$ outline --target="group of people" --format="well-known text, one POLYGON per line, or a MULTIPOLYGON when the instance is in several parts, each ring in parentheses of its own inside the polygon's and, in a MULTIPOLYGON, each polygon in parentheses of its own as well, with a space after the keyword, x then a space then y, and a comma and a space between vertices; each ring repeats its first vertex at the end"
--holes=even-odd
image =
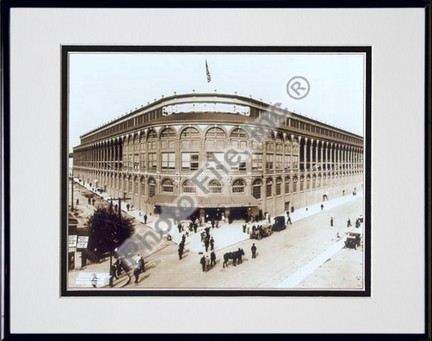
POLYGON ((212 250, 209 257, 208 253, 203 255, 200 260, 200 262, 202 269, 203 272, 207 272, 211 268, 216 265, 216 255, 214 250, 212 250))
MULTIPOLYGON (((358 228, 360 227, 361 223, 361 219, 359 218, 357 218, 355 223, 355 227, 358 228)), ((351 227, 352 225, 351 219, 349 218, 348 217, 346 227, 351 227)), ((332 216, 330 219, 330 226, 333 227, 334 225, 334 219, 332 216)))

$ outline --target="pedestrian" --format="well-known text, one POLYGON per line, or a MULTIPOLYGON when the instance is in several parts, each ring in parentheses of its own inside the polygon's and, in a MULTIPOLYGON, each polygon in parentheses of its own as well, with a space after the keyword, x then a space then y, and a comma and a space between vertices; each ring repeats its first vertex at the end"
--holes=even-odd
POLYGON ((98 280, 96 275, 94 272, 92 275, 91 283, 94 288, 96 288, 98 280))
POLYGON ((356 228, 359 228, 360 226, 360 219, 357 219, 355 225, 356 228))
POLYGON ((330 226, 333 227, 333 221, 334 223, 333 218, 334 217, 331 217, 330 222, 330 226))
POLYGON ((208 226, 205 228, 206 235, 209 236, 210 236, 210 225, 206 225, 208 226))
POLYGON ((242 251, 240 247, 238 250, 238 264, 242 264, 242 251))
POLYGON ((198 223, 196 222, 195 221, 193 225, 194 233, 197 233, 198 223))
POLYGON ((200 260, 200 263, 202 267, 202 271, 205 272, 206 262, 205 256, 203 255, 200 260))
POLYGON ((130 208, 130 206, 129 202, 126 206, 127 210, 128 212, 130 208))
POLYGON ((252 258, 256 258, 256 254, 257 248, 253 242, 252 248, 251 246, 252 258))
POLYGON ((205 247, 205 251, 208 252, 208 248, 210 243, 210 240, 208 236, 206 236, 205 239, 204 243, 205 247))
POLYGON ((139 276, 141 271, 139 267, 137 265, 134 269, 133 273, 135 277, 135 282, 133 283, 137 284, 139 281, 139 276))
POLYGON ((182 231, 182 226, 181 222, 178 223, 178 228, 180 234, 182 231))
POLYGON ((324 206, 322 203, 321 206, 320 205, 321 208, 321 212, 323 210, 324 206))
POLYGON ((216 263, 216 255, 214 251, 212 251, 210 255, 211 264, 212 268, 216 263))
POLYGON ((118 259, 117 257, 117 260, 114 265, 116 266, 117 274, 117 276, 121 276, 120 275, 122 271, 123 266, 122 261, 120 256, 118 259))
POLYGON ((212 252, 214 249, 214 240, 212 236, 210 239, 210 248, 212 252))
POLYGON ((292 224, 291 218, 289 215, 287 221, 289 224, 292 224))
POLYGON ((182 258, 183 252, 184 251, 183 246, 181 243, 178 250, 179 260, 183 259, 182 258))
POLYGON ((205 257, 206 266, 206 270, 207 272, 210 268, 210 264, 211 264, 210 258, 208 254, 207 253, 205 257))
POLYGON ((213 218, 211 221, 211 224, 212 230, 215 226, 215 221, 213 218))
POLYGON ((225 217, 223 212, 221 215, 221 219, 224 223, 225 221, 225 217))
POLYGON ((137 265, 139 266, 141 272, 144 272, 145 270, 144 262, 144 258, 138 254, 138 258, 139 257, 137 261, 137 265))
POLYGON ((147 218, 148 218, 146 213, 145 212, 144 219, 144 224, 148 223, 147 222, 147 218))
POLYGON ((246 231, 247 224, 246 223, 242 225, 243 231, 244 234, 246 231))
POLYGON ((111 271, 110 275, 116 278, 117 279, 118 279, 117 272, 117 268, 116 264, 113 264, 111 267, 111 271))
POLYGON ((347 223, 347 227, 351 227, 352 226, 350 218, 348 218, 347 223))
POLYGON ((186 238, 186 237, 184 233, 183 233, 181 242, 184 246, 186 238))

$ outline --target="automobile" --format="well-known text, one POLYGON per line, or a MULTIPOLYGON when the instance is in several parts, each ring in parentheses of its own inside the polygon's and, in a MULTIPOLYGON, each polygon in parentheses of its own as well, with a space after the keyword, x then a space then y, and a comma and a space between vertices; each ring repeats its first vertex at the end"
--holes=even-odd
POLYGON ((275 217, 274 218, 274 222, 272 225, 272 231, 280 231, 286 228, 285 217, 283 216, 277 216, 275 217))
POLYGON ((350 233, 349 233, 345 241, 345 246, 346 248, 350 248, 357 249, 358 246, 360 246, 361 234, 359 233, 352 232, 350 233))
POLYGON ((252 227, 252 231, 250 235, 251 240, 252 239, 256 239, 260 240, 264 237, 270 236, 272 233, 273 232, 271 226, 267 223, 268 224, 263 224, 253 225, 252 227), (255 225, 255 229, 254 227, 255 225))

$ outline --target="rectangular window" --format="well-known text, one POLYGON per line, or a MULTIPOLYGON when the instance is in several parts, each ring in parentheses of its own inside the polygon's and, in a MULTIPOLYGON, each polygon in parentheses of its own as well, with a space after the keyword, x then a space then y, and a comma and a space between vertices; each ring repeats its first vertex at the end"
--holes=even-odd
POLYGON ((246 171, 246 163, 248 155, 249 154, 244 153, 240 153, 238 154, 233 156, 232 160, 230 161, 232 170, 242 171, 246 171))
POLYGON ((257 150, 262 150, 263 148, 263 144, 254 139, 252 139, 252 149, 257 150))
POLYGON ((289 155, 285 155, 284 158, 284 166, 285 170, 290 170, 291 166, 291 156, 289 155))
POLYGON ((299 158, 298 155, 293 155, 292 158, 292 166, 293 170, 297 170, 298 168, 298 162, 299 158))
POLYGON ((145 170, 145 153, 141 153, 140 156, 140 168, 141 170, 145 170))
POLYGON ((269 170, 273 170, 274 164, 274 155, 270 154, 266 155, 266 169, 269 170))
POLYGON ((133 167, 135 171, 139 170, 139 164, 140 160, 139 158, 139 154, 134 154, 133 167))
POLYGON ((282 168, 282 159, 283 155, 279 154, 277 154, 276 157, 276 168, 277 170, 281 170, 282 168))
POLYGON ((199 154, 197 153, 182 153, 182 170, 197 170, 199 167, 199 154))
POLYGON ((274 143, 272 142, 267 142, 266 145, 266 150, 269 151, 274 151, 274 143))
POLYGON ((163 170, 174 170, 175 168, 175 153, 161 153, 161 157, 162 161, 161 168, 163 170))
POLYGON ((156 153, 149 153, 148 156, 148 169, 154 171, 156 171, 157 167, 157 157, 156 153))
POLYGON ((224 169, 224 153, 219 153, 207 152, 207 161, 206 165, 207 169, 224 169))
POLYGON ((262 170, 263 168, 263 155, 261 154, 253 154, 252 157, 252 170, 262 170))

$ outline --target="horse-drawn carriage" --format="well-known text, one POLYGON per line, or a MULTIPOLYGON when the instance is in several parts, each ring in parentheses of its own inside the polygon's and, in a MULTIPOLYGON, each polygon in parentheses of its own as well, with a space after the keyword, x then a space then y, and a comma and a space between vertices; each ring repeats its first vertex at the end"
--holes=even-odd
POLYGON ((252 226, 252 230, 250 236, 251 239, 257 239, 259 240, 263 238, 271 235, 273 231, 271 225, 266 222, 264 222, 257 225, 252 226))

